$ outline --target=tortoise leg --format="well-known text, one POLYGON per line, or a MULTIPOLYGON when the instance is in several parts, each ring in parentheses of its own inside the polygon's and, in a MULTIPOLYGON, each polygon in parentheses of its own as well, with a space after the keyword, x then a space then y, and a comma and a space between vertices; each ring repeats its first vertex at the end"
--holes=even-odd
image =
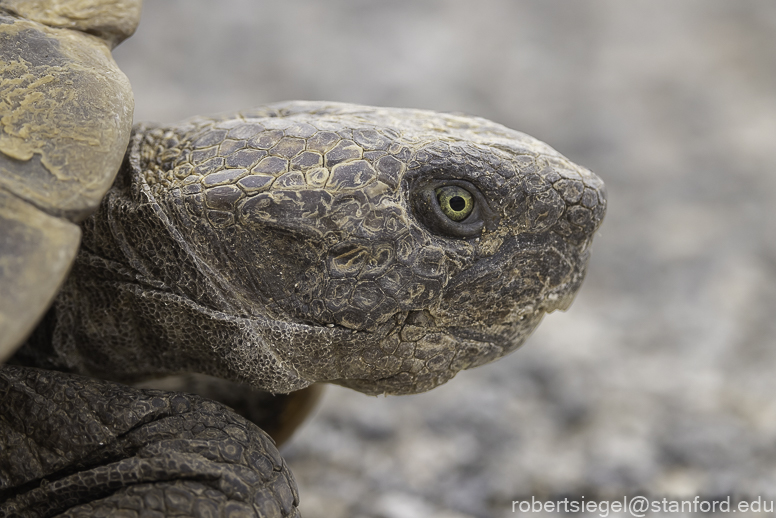
POLYGON ((198 396, 133 388, 110 382, 57 372, 7 365, 0 369, 0 516, 223 516, 298 517, 298 497, 295 482, 270 437, 255 425, 221 405, 198 396))
POLYGON ((272 394, 235 382, 201 374, 192 373, 150 380, 135 384, 138 387, 196 394, 223 403, 245 418, 254 423, 271 436, 278 447, 282 446, 309 415, 316 406, 322 395, 325 386, 319 382, 304 389, 286 394, 272 394))

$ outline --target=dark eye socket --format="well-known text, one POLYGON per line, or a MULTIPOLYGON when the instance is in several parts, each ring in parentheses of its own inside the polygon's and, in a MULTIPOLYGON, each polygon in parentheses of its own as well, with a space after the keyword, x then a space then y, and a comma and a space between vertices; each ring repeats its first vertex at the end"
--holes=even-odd
POLYGON ((467 181, 455 179, 438 179, 426 177, 422 179, 411 188, 414 211, 420 222, 433 232, 451 237, 470 238, 480 235, 484 228, 494 229, 498 222, 498 216, 489 207, 483 195, 474 185, 467 181))

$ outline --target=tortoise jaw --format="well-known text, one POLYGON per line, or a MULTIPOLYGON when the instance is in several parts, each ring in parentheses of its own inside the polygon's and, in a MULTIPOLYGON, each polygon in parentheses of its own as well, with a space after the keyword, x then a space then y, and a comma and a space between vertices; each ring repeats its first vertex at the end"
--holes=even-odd
POLYGON ((421 330, 416 326, 404 325, 398 334, 402 339, 391 354, 385 354, 365 366, 374 368, 371 372, 356 372, 351 376, 325 380, 328 382, 350 388, 369 395, 405 395, 426 392, 449 381, 460 371, 489 363, 510 353, 520 347, 542 319, 544 313, 539 311, 515 323, 487 326, 430 328, 421 330))
POLYGON ((331 383, 355 390, 369 396, 390 395, 411 395, 426 392, 452 379, 455 373, 452 373, 447 377, 440 375, 430 377, 419 381, 408 373, 403 372, 398 374, 375 380, 363 379, 341 379, 328 381, 331 383))

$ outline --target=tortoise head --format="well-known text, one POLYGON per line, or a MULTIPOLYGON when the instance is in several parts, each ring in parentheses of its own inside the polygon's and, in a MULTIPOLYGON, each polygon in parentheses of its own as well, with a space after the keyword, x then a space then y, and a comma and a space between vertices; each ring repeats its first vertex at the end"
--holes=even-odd
MULTIPOLYGON (((127 230, 144 236, 149 245, 131 245, 157 267, 144 267, 145 274, 201 314, 203 345, 189 332, 183 348, 216 351, 200 364, 178 360, 179 366, 249 382, 274 392, 286 392, 316 381, 334 382, 367 393, 413 393, 428 390, 452 378, 458 371, 492 361, 518 348, 547 312, 568 307, 583 279, 592 237, 603 217, 606 203, 603 183, 590 171, 575 165, 544 144, 528 136, 483 119, 413 110, 296 102, 217 119, 192 119, 172 129, 138 128, 130 151, 135 205, 148 208, 148 218, 163 218, 165 230, 127 230), (156 243, 160 234, 171 235, 178 252, 156 243), (228 338, 216 322, 227 322, 238 338, 228 338)), ((85 225, 85 248, 95 251, 98 246, 85 225)))

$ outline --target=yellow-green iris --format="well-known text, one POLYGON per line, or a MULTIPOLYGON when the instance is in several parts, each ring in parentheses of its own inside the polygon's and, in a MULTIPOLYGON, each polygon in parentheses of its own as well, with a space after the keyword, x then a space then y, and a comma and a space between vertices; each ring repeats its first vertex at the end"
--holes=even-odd
POLYGON ((474 198, 469 192, 462 188, 457 186, 445 186, 435 190, 439 204, 442 211, 447 217, 454 221, 461 221, 467 217, 472 211, 474 207, 474 198))

